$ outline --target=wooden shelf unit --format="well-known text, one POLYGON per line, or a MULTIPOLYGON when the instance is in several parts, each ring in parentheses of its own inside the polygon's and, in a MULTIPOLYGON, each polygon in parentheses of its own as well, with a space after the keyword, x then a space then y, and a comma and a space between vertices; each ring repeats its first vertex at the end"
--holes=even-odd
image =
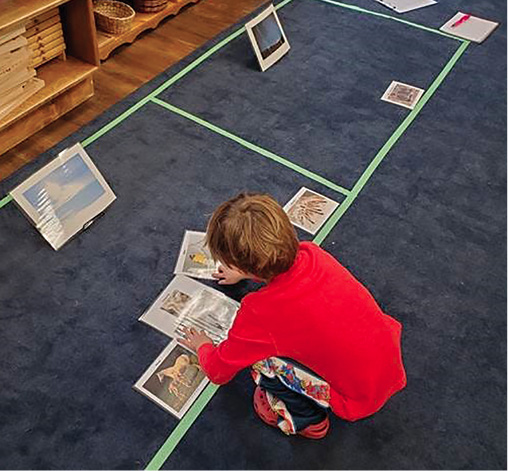
POLYGON ((24 25, 33 18, 59 6, 67 52, 67 60, 55 59, 37 68, 37 76, 45 81, 45 87, 17 108, 0 120, 0 156, 13 147, 92 96, 94 92, 92 75, 100 63, 93 14, 92 0, 0 0, 0 31, 18 25, 24 25))
POLYGON ((116 35, 112 35, 97 29, 97 37, 100 60, 106 60, 111 52, 122 44, 131 43, 144 31, 156 28, 162 20, 170 16, 178 14, 183 7, 189 4, 196 3, 200 0, 171 0, 163 11, 152 13, 144 13, 136 12, 132 28, 128 31, 122 34, 116 35))

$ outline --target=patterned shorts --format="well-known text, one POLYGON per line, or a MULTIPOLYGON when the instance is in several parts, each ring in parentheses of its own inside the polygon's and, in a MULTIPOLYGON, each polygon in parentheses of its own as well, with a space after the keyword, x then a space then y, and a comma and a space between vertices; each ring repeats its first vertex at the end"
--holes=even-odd
POLYGON ((265 390, 271 407, 279 416, 278 426, 286 434, 294 434, 312 424, 320 422, 326 415, 326 410, 329 406, 330 394, 330 386, 323 380, 290 360, 281 359, 276 357, 272 357, 256 363, 252 366, 252 376, 256 384, 265 390))

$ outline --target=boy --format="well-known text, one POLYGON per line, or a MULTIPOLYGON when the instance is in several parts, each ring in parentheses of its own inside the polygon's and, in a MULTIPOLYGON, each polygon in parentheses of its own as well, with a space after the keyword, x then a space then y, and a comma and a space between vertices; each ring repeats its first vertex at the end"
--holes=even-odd
POLYGON ((243 368, 253 366, 252 374, 257 386, 254 396, 254 408, 262 420, 288 434, 298 434, 310 438, 323 438, 329 429, 328 408, 341 418, 352 421, 371 415, 380 409, 391 396, 407 384, 401 356, 400 342, 401 326, 396 320, 383 313, 369 292, 333 257, 311 242, 299 243, 294 229, 284 211, 272 197, 261 194, 241 194, 219 206, 210 219, 207 231, 207 243, 212 255, 222 264, 215 276, 221 284, 232 284, 244 279, 253 279, 267 283, 265 287, 244 297, 227 339, 216 347, 203 331, 187 330, 185 344, 197 352, 201 366, 212 382, 219 384, 227 383, 243 368))

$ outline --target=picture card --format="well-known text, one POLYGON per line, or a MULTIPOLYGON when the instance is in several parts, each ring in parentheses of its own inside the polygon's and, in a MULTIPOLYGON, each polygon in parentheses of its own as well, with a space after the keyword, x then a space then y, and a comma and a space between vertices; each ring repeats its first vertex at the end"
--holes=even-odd
POLYGON ((117 198, 84 149, 79 143, 62 152, 59 156, 27 179, 10 193, 14 200, 51 246, 56 250, 60 249, 68 240, 84 229, 117 198))
POLYGON ((409 109, 413 109, 425 91, 425 90, 393 80, 381 98, 383 100, 409 109))
POLYGON ((135 384, 134 389, 147 397, 168 412, 180 419, 191 406, 209 381, 200 366, 197 355, 192 351, 173 340, 149 367, 135 384))
POLYGON ((196 278, 209 279, 213 280, 212 274, 218 270, 219 263, 215 262, 209 250, 206 246, 206 233, 186 230, 177 262, 174 273, 191 276, 196 278))
POLYGON ((290 47, 275 9, 273 5, 270 6, 257 16, 257 17, 246 23, 245 27, 261 69, 262 71, 266 70, 285 55, 289 51, 290 47))
POLYGON ((483 42, 497 27, 499 23, 487 20, 467 14, 459 12, 455 15, 440 28, 440 30, 449 34, 468 40, 479 43, 483 42))
POLYGON ((398 13, 405 13, 417 9, 436 4, 438 2, 434 0, 376 0, 377 2, 398 13))
POLYGON ((193 327, 199 330, 204 330, 217 344, 225 338, 236 314, 239 304, 222 293, 186 276, 176 275, 155 301, 139 319, 141 321, 172 338, 183 337, 182 327, 193 327))
POLYGON ((293 225, 302 229, 314 235, 321 227, 340 204, 318 193, 304 187, 302 187, 297 193, 283 208, 293 225))

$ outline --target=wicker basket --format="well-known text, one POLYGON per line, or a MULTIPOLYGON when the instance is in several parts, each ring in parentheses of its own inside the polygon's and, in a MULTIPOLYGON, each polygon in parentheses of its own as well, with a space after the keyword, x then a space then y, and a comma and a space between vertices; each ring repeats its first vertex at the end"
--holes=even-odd
POLYGON ((99 0, 94 5, 94 14, 96 22, 98 28, 108 33, 115 34, 121 34, 131 29, 133 21, 136 12, 127 4, 113 0, 99 0))
POLYGON ((152 13, 160 11, 164 9, 167 5, 169 0, 133 0, 133 5, 136 11, 146 13, 152 13))

